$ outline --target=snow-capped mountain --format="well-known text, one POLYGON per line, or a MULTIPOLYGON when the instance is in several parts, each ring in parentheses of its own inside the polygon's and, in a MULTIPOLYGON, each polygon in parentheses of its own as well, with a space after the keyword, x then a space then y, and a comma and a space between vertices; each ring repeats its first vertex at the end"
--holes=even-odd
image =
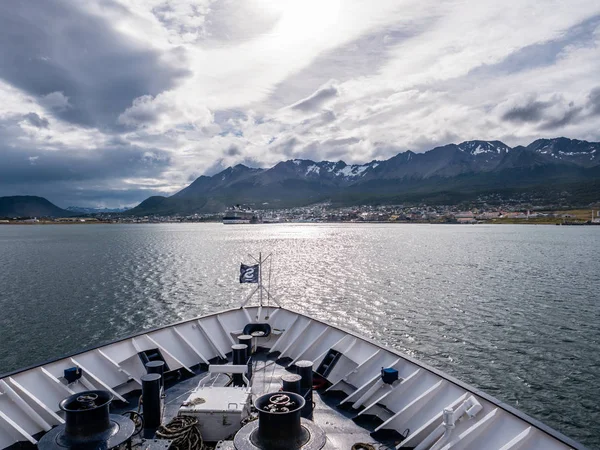
MULTIPOLYGON (((342 161, 334 162, 328 161, 316 162, 309 160, 296 159, 290 161, 297 169, 297 173, 301 176, 312 178, 321 177, 335 179, 354 180, 365 175, 370 170, 376 168, 380 163, 380 161, 373 161, 369 163, 360 165, 355 164, 349 165, 342 161)), ((282 164, 291 163, 289 161, 282 164)))
POLYGON ((600 163, 600 143, 589 142, 561 137, 553 139, 539 139, 530 144, 527 149, 546 156, 555 160, 565 161, 584 166, 591 166, 600 163))
POLYGON ((500 155, 509 151, 510 151, 510 147, 500 141, 483 141, 475 140, 473 141, 467 141, 462 143, 458 145, 459 150, 470 154, 474 156, 481 155, 487 155, 491 154, 496 155, 500 155))
POLYGON ((309 204, 316 201, 347 196, 360 197, 367 194, 373 199, 391 195, 402 196, 411 190, 425 193, 459 188, 470 192, 483 191, 487 192, 500 186, 504 189, 514 189, 535 186, 554 186, 560 183, 600 180, 600 143, 561 138, 537 140, 526 147, 520 146, 512 148, 502 142, 474 140, 437 147, 424 153, 402 152, 387 160, 349 165, 342 161, 337 162, 296 159, 281 162, 268 169, 252 168, 239 164, 212 176, 201 176, 189 186, 171 197, 152 197, 134 209, 131 214, 154 212, 200 212, 222 208, 229 204, 244 203, 286 205, 309 204))

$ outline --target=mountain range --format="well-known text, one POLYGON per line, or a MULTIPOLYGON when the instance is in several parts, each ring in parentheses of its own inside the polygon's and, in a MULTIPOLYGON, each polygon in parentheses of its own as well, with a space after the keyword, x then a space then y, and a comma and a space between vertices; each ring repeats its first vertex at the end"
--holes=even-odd
MULTIPOLYGON (((510 147, 499 141, 470 141, 438 147, 423 153, 408 151, 400 153, 386 160, 374 160, 368 163, 349 165, 342 161, 337 162, 296 159, 281 162, 268 169, 251 168, 241 164, 226 169, 212 176, 201 176, 188 186, 170 197, 154 196, 121 214, 135 216, 156 214, 163 215, 221 212, 231 205, 241 204, 258 209, 271 209, 309 205, 318 202, 328 201, 335 205, 423 203, 434 204, 456 204, 463 201, 484 200, 491 203, 514 199, 539 204, 559 204, 567 206, 582 206, 600 201, 600 143, 562 138, 536 140, 527 146, 510 147)), ((0 197, 0 217, 65 217, 79 214, 107 212, 88 208, 60 208, 41 197, 29 196, 0 197)))
POLYGON ((269 169, 251 168, 241 164, 226 169, 212 176, 201 176, 184 189, 169 197, 152 196, 125 214, 135 215, 218 212, 233 204, 244 204, 259 208, 278 208, 300 206, 326 201, 341 205, 384 203, 422 202, 450 204, 483 196, 512 196, 527 193, 555 200, 565 199, 585 203, 600 200, 600 143, 563 138, 537 140, 526 146, 511 147, 499 141, 470 141, 438 147, 423 153, 408 151, 400 153, 387 160, 374 160, 368 163, 349 165, 342 161, 335 162, 298 159, 281 162, 269 169))
POLYGON ((58 207, 43 197, 31 196, 8 196, 6 197, 0 197, 0 218, 19 218, 32 217, 68 217, 74 215, 74 213, 58 207))

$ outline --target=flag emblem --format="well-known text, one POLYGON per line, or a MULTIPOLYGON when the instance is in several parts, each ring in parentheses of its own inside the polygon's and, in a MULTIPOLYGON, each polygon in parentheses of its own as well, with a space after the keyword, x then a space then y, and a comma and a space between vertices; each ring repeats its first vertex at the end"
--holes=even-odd
POLYGON ((249 266, 241 263, 240 272, 240 283, 259 283, 259 265, 253 265, 249 266))

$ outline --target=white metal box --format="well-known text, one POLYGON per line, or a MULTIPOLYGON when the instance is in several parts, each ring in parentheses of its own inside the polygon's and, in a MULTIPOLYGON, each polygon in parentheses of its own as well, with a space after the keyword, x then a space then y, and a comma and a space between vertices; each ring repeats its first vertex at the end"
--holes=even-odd
POLYGON ((249 388, 243 387, 214 387, 200 387, 191 393, 187 400, 183 402, 179 410, 179 415, 192 416, 198 418, 202 440, 211 442, 228 439, 241 428, 241 421, 250 415, 251 401, 251 392, 249 388))

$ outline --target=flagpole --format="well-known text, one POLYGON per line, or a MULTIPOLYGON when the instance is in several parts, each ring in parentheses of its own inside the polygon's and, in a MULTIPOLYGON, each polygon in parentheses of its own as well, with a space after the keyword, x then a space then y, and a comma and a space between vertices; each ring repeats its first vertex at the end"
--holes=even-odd
POLYGON ((262 252, 259 252, 259 297, 259 301, 261 308, 263 305, 263 297, 262 278, 262 252))

